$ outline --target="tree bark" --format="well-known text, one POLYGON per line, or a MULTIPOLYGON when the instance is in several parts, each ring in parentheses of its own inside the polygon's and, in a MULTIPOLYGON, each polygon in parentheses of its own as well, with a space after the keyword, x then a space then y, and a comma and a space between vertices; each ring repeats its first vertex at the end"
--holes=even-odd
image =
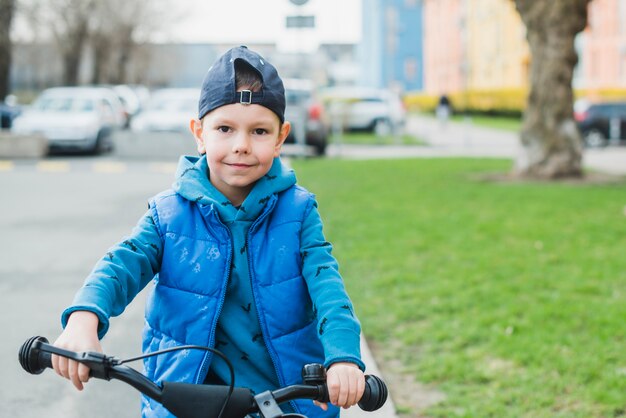
POLYGON ((531 53, 530 84, 530 91, 520 136, 522 151, 516 160, 515 173, 523 177, 550 179, 582 176, 582 140, 573 117, 573 97, 572 82, 574 68, 578 60, 574 45, 575 36, 586 27, 587 19, 587 6, 591 0, 514 0, 518 11, 527 29, 527 37, 531 53))
POLYGON ((128 63, 132 55, 134 44, 132 37, 136 25, 124 24, 126 25, 120 25, 119 32, 118 56, 116 62, 116 73, 114 79, 117 84, 124 84, 128 82, 127 72, 128 63))
POLYGON ((10 71, 12 59, 12 43, 10 37, 10 32, 11 24, 15 9, 15 0, 0 0, 0 101, 3 101, 10 91, 10 71))
POLYGON ((62 46, 63 72, 63 83, 68 86, 78 86, 80 66, 88 32, 88 22, 85 16, 85 20, 78 22, 76 26, 69 29, 64 40, 61 40, 62 46))
POLYGON ((109 62, 111 54, 111 48, 110 41, 106 35, 98 33, 91 36, 91 44, 93 48, 93 53, 94 59, 93 70, 91 80, 92 84, 102 84, 108 82, 107 66, 109 62))

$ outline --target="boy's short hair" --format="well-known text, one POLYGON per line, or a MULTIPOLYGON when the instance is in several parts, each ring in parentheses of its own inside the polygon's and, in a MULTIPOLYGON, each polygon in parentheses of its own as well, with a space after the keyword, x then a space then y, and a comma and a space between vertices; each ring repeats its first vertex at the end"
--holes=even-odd
POLYGON ((240 60, 235 60, 234 64, 235 66, 236 88, 239 92, 239 90, 250 90, 253 92, 260 92, 263 86, 262 80, 260 76, 256 70, 244 61, 240 60))
POLYGON ((202 119, 206 114, 215 109, 222 106, 235 103, 250 104, 259 104, 273 111, 278 117, 282 124, 284 120, 284 114, 286 105, 285 94, 283 83, 276 69, 272 65, 256 52, 250 50, 245 46, 240 46, 229 50, 219 58, 208 71, 203 81, 200 96, 198 114, 198 119, 202 119), (262 86, 259 91, 254 91, 247 85, 248 89, 237 91, 237 86, 235 66, 236 61, 239 65, 243 62, 259 75, 262 86))

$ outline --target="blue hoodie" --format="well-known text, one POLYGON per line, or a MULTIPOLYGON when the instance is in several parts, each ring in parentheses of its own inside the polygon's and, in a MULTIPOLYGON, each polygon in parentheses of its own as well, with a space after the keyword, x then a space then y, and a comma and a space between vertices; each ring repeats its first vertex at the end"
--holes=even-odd
MULTIPOLYGON (((316 360, 328 366, 336 361, 350 361, 364 368, 359 356, 358 338, 360 330, 331 253, 332 246, 325 241, 316 203, 310 194, 296 184, 295 174, 276 159, 269 173, 259 180, 241 206, 236 208, 210 183, 206 157, 182 157, 172 191, 161 193, 152 201, 151 208, 129 237, 112 248, 96 266, 70 307, 63 314, 63 326, 74 310, 90 310, 100 317, 99 337, 107 333, 109 316, 119 315, 141 289, 154 277, 158 285, 146 308, 147 325, 144 334, 144 351, 150 352, 166 346, 189 343, 214 346, 224 352, 235 365, 237 386, 247 386, 257 392, 293 383, 301 365, 284 358, 288 333, 282 323, 293 319, 280 316, 289 310, 289 302, 303 295, 275 293, 294 289, 292 279, 281 282, 264 276, 281 274, 277 269, 291 277, 303 276, 308 294, 301 304, 318 325, 305 333, 298 331, 290 349, 306 351, 306 347, 321 343, 324 355, 316 360), (284 205, 296 205, 286 196, 296 196, 307 205, 297 229, 299 271, 290 271, 294 260, 280 258, 293 252, 273 245, 281 240, 267 232, 281 226, 284 205), (227 263, 222 284, 215 288, 220 296, 209 304, 192 307, 192 302, 203 296, 203 290, 193 301, 185 303, 184 298, 202 277, 193 274, 207 271, 207 259, 227 263), (205 223, 210 234, 224 226, 228 232, 225 246, 202 243, 191 246, 179 244, 180 237, 206 234, 205 223), (179 302, 171 300, 180 294, 172 293, 181 276, 190 279, 179 302), (167 218, 182 207, 192 208, 183 216, 167 218), (304 342, 299 339, 310 334, 320 342, 304 342), (254 235, 248 232, 255 223, 260 225, 254 235), (174 315, 166 313, 170 304, 175 306, 174 315), (184 227, 185 233, 173 231, 184 227), (199 328, 197 322, 204 323, 205 328, 199 328), (203 213, 195 219, 194 213, 203 213)), ((210 355, 195 353, 194 367, 184 365, 180 358, 193 356, 185 354, 173 359, 167 368, 156 362, 146 362, 146 372, 152 379, 203 382, 209 371, 220 380, 228 381, 227 368, 219 361, 212 362, 210 355)), ((144 401, 144 414, 166 415, 157 404, 144 401)), ((305 408, 310 416, 329 416, 320 410, 305 408)))

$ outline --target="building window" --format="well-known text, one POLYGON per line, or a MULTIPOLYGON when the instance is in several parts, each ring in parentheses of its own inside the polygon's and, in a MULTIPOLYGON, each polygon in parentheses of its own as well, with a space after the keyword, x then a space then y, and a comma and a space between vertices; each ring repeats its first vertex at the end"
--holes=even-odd
POLYGON ((404 75, 406 80, 409 81, 414 81, 417 79, 418 69, 418 64, 416 59, 414 58, 407 58, 404 62, 404 75))

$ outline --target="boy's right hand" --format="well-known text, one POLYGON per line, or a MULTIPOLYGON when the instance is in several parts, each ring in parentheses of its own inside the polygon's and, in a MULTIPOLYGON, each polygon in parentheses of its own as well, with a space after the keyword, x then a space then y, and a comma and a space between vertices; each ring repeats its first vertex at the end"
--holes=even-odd
MULTIPOLYGON (((52 345, 68 350, 80 352, 91 351, 102 352, 102 350, 97 332, 99 322, 98 318, 94 313, 87 311, 75 311, 70 316, 64 330, 52 345)), ((78 390, 83 390, 83 384, 89 380, 89 368, 85 365, 60 356, 52 355, 51 359, 53 367, 57 374, 70 380, 78 390)))

